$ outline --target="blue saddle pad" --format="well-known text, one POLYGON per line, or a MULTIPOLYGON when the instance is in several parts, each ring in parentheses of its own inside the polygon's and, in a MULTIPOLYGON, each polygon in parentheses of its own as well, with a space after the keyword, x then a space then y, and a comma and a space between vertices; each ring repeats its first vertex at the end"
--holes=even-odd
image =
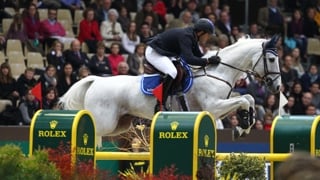
MULTIPOLYGON (((153 97, 153 89, 157 87, 161 82, 161 75, 159 74, 144 74, 141 79, 141 91, 146 95, 152 95, 153 97)), ((185 93, 189 91, 193 83, 193 79, 192 72, 190 68, 185 62, 181 60, 180 62, 187 73, 186 77, 182 80, 182 84, 183 92, 185 93)))

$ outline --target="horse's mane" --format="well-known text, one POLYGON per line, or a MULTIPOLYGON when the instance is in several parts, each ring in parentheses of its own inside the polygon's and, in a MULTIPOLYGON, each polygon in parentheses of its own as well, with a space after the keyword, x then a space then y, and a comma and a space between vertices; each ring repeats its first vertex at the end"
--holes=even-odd
POLYGON ((247 35, 243 35, 245 36, 240 37, 235 43, 218 50, 210 50, 202 57, 207 58, 208 58, 212 56, 217 54, 217 51, 219 55, 219 53, 224 51, 228 51, 235 48, 240 45, 244 43, 260 42, 261 43, 267 40, 265 39, 259 39, 257 38, 253 39, 249 37, 251 36, 247 35))

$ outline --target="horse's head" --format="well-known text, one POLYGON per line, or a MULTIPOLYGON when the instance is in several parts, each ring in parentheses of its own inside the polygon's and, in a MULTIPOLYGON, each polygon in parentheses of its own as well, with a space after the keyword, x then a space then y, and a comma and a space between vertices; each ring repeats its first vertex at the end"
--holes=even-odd
POLYGON ((262 44, 263 48, 263 50, 262 54, 258 60, 256 62, 253 67, 253 72, 256 77, 261 79, 264 82, 270 92, 275 93, 279 92, 281 84, 281 80, 279 62, 277 51, 276 44, 280 37, 276 35, 271 38, 271 39, 267 41, 262 44))

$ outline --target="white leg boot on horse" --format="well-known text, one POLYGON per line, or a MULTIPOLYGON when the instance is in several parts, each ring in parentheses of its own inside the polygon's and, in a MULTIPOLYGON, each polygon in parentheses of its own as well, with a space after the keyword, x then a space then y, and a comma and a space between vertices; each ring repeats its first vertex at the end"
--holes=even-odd
POLYGON ((160 101, 157 101, 157 103, 154 110, 154 113, 157 113, 159 111, 167 111, 168 109, 166 107, 166 102, 170 92, 172 88, 171 89, 174 80, 171 76, 167 75, 165 75, 163 79, 163 83, 162 100, 162 105, 160 101))

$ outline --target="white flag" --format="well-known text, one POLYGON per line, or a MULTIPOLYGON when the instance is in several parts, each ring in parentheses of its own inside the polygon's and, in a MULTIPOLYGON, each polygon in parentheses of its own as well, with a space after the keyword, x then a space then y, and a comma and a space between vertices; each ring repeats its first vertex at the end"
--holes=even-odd
POLYGON ((280 91, 279 102, 279 116, 281 115, 280 112, 281 114, 281 110, 288 102, 288 101, 284 94, 281 92, 280 91))

